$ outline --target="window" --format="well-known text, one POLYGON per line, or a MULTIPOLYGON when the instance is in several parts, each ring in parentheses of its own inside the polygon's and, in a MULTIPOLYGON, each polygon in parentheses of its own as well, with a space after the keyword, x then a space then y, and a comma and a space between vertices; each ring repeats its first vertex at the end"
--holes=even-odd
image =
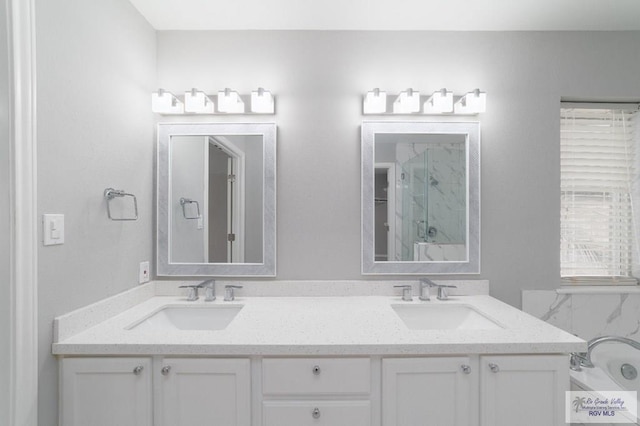
MULTIPOLYGON (((614 109, 603 106, 584 108, 563 104, 561 110, 561 275, 564 277, 610 277, 623 281, 623 277, 631 277, 635 244, 633 212, 633 182, 636 171, 636 141, 638 125, 638 108, 614 107, 614 109)), ((576 280, 588 281, 588 278, 580 278, 576 280)))

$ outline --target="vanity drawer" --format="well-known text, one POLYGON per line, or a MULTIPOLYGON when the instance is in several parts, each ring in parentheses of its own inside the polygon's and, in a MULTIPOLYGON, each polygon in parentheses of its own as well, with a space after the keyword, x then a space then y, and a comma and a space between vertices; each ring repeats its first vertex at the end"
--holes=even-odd
POLYGON ((371 426, 371 407, 369 401, 318 401, 290 402, 265 402, 263 406, 263 426, 365 426, 371 426))
POLYGON ((371 374, 370 358, 342 358, 338 359, 328 358, 268 358, 263 360, 263 395, 317 394, 369 394, 371 386, 370 380, 371 374))

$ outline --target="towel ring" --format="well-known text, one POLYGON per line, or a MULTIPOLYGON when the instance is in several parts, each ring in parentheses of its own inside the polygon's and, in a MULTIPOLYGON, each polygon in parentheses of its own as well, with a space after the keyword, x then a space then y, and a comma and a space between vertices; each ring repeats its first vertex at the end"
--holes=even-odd
POLYGON ((137 199, 135 195, 126 192, 122 190, 117 190, 112 188, 108 188, 104 190, 104 196, 107 201, 107 211, 109 219, 115 221, 134 221, 138 219, 138 210, 137 199), (110 205, 110 201, 117 197, 119 198, 124 197, 133 197, 134 213, 134 217, 123 217, 117 218, 112 216, 110 205))

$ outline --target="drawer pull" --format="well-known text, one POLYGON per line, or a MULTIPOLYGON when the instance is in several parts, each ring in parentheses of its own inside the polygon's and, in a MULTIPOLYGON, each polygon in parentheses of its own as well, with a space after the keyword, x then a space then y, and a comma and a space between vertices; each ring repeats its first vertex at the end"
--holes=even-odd
POLYGON ((161 370, 161 374, 165 376, 166 376, 170 373, 171 367, 172 366, 164 366, 161 370))
POLYGON ((499 366, 497 364, 493 363, 489 363, 488 365, 490 369, 493 373, 496 373, 500 371, 499 366))
POLYGON ((140 375, 142 372, 144 368, 143 366, 137 366, 133 369, 133 373, 136 375, 140 375))
POLYGON ((321 418, 320 417, 321 414, 319 408, 314 408, 312 412, 312 417, 315 419, 321 418))
POLYGON ((470 374, 471 372, 471 367, 468 365, 463 364, 462 366, 461 364, 461 369, 464 374, 470 374))
POLYGON ((316 365, 315 365, 312 370, 314 375, 320 375, 321 371, 321 370, 320 366, 316 365))

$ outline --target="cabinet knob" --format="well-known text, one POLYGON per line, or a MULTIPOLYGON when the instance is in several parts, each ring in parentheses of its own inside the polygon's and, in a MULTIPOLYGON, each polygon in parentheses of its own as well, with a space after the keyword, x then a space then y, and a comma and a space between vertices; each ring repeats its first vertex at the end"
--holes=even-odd
POLYGON ((172 366, 164 366, 161 370, 161 374, 165 376, 166 376, 170 373, 171 367, 172 366))
POLYGON ((312 370, 314 375, 319 375, 321 372, 321 368, 319 367, 321 366, 315 365, 312 370))
POLYGON ((497 364, 493 363, 489 363, 488 365, 490 369, 493 373, 496 373, 500 371, 499 366, 497 364))
POLYGON ((312 417, 315 419, 321 418, 320 417, 321 414, 319 408, 314 408, 312 412, 312 417))
POLYGON ((144 368, 143 366, 137 366, 133 369, 133 373, 136 375, 140 375, 142 372, 144 368))
POLYGON ((468 365, 463 364, 462 366, 461 364, 461 369, 464 374, 470 374, 471 372, 471 367, 468 365))

